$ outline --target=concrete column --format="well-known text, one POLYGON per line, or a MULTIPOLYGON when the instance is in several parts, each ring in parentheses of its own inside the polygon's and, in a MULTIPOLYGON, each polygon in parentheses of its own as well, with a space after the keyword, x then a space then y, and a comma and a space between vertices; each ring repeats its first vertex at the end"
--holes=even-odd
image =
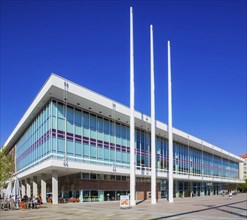
POLYGON ((185 191, 184 187, 185 183, 183 181, 183 195, 182 195, 184 199, 185 195, 185 191))
POLYGON ((175 185, 175 197, 178 198, 179 198, 179 183, 176 179, 176 181, 174 181, 175 185))
POLYGON ((52 198, 53 204, 58 204, 58 175, 56 171, 52 171, 52 198))
POLYGON ((210 185, 210 195, 213 195, 213 190, 214 190, 212 185, 211 187, 210 185))
POLYGON ((80 197, 79 197, 81 204, 83 201, 83 190, 80 190, 80 197))
POLYGON ((192 180, 189 185, 190 185, 190 197, 192 197, 193 187, 193 185, 192 180))
POLYGON ((46 175, 45 174, 41 174, 41 194, 42 202, 44 203, 48 202, 46 200, 46 175))
POLYGON ((204 186, 202 181, 200 184, 200 190, 201 188, 200 195, 200 196, 204 196, 204 186))
POLYGON ((33 178, 32 185, 33 189, 33 193, 34 197, 38 194, 37 185, 37 178, 35 175, 33 178))
POLYGON ((26 194, 30 199, 31 195, 31 187, 30 180, 29 177, 26 181, 26 190, 27 190, 26 194))
POLYGON ((26 183, 25 182, 27 181, 23 180, 21 182, 21 196, 24 197, 22 196, 26 195, 26 183))

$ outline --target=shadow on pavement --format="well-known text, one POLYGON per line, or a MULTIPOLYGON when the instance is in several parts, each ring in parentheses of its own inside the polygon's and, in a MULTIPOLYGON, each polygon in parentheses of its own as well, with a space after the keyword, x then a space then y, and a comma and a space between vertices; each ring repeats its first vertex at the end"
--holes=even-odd
POLYGON ((236 215, 242 218, 246 219, 247 217, 247 215, 243 215, 238 213, 233 212, 221 209, 219 208, 224 207, 228 207, 226 206, 242 203, 247 201, 245 200, 237 202, 221 205, 208 208, 201 209, 193 211, 186 212, 170 215, 157 218, 153 218, 152 220, 157 220, 170 218, 180 216, 186 215, 194 213, 198 213, 204 211, 212 210, 214 209, 224 212, 234 215, 236 215))
POLYGON ((144 202, 145 201, 147 200, 142 200, 140 201, 139 201, 135 204, 138 205, 144 202))
MULTIPOLYGON (((235 207, 237 206, 225 205, 228 207, 242 210, 247 211, 247 208, 245 208, 235 207)), ((246 203, 246 207, 247 207, 247 205, 246 203)), ((247 203, 247 200, 246 202, 247 203)))

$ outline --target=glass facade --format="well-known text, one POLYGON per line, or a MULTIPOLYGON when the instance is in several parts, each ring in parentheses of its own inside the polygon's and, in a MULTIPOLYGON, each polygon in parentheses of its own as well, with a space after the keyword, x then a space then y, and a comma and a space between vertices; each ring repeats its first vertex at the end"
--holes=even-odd
MULTIPOLYGON (((91 163, 109 166, 123 167, 128 168, 130 161, 130 154, 129 127, 128 125, 76 107, 68 105, 67 107, 62 103, 56 100, 51 100, 30 124, 30 125, 16 145, 16 167, 18 171, 42 159, 51 156, 60 159, 66 158, 66 160, 87 163, 91 163)), ((239 165, 238 163, 203 151, 192 147, 188 144, 174 142, 174 174, 187 174, 202 176, 212 176, 224 178, 233 178, 237 179, 239 174, 239 165)), ((136 163, 137 169, 145 169, 150 170, 151 164, 151 140, 150 133, 140 129, 136 129, 136 135, 135 140, 136 163)), ((167 172, 169 164, 168 157, 168 140, 162 137, 156 136, 156 157, 157 161, 156 165, 158 172, 167 172)))
POLYGON ((52 147, 51 138, 51 111, 52 103, 50 102, 39 114, 31 123, 18 142, 17 141, 16 148, 16 167, 17 171, 26 167, 34 163, 40 159, 51 153, 51 145, 52 147))

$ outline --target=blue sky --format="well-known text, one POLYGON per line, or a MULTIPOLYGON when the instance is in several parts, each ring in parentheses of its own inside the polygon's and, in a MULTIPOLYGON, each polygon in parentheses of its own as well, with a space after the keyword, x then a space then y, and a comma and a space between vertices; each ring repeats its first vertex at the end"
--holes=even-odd
POLYGON ((167 40, 171 40, 173 96, 173 123, 175 127, 215 145, 238 155, 246 153, 246 98, 246 51, 247 3, 243 0, 224 1, 219 0, 195 1, 176 0, 164 1, 50 1, 23 1, 1 0, 1 120, 1 145, 3 145, 38 92, 49 76, 53 72, 90 89, 129 106, 129 7, 134 6, 134 38, 135 60, 135 106, 138 111, 150 115, 150 72, 149 25, 154 24, 154 48, 156 103, 156 118, 167 124, 167 40))

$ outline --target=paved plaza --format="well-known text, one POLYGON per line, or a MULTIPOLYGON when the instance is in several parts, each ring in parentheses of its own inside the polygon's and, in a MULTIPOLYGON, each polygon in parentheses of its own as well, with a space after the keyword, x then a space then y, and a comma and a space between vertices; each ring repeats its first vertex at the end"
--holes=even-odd
POLYGON ((42 208, 26 210, 0 211, 1 220, 31 219, 35 219, 39 220, 44 219, 154 219, 152 220, 171 219, 196 220, 196 219, 215 220, 228 220, 247 219, 247 194, 238 194, 231 199, 227 196, 221 196, 199 197, 191 198, 175 199, 175 202, 171 204, 165 200, 161 200, 155 205, 151 205, 149 201, 141 201, 134 207, 130 209, 119 209, 119 202, 91 203, 71 203, 55 205, 49 204, 45 204, 42 208))

